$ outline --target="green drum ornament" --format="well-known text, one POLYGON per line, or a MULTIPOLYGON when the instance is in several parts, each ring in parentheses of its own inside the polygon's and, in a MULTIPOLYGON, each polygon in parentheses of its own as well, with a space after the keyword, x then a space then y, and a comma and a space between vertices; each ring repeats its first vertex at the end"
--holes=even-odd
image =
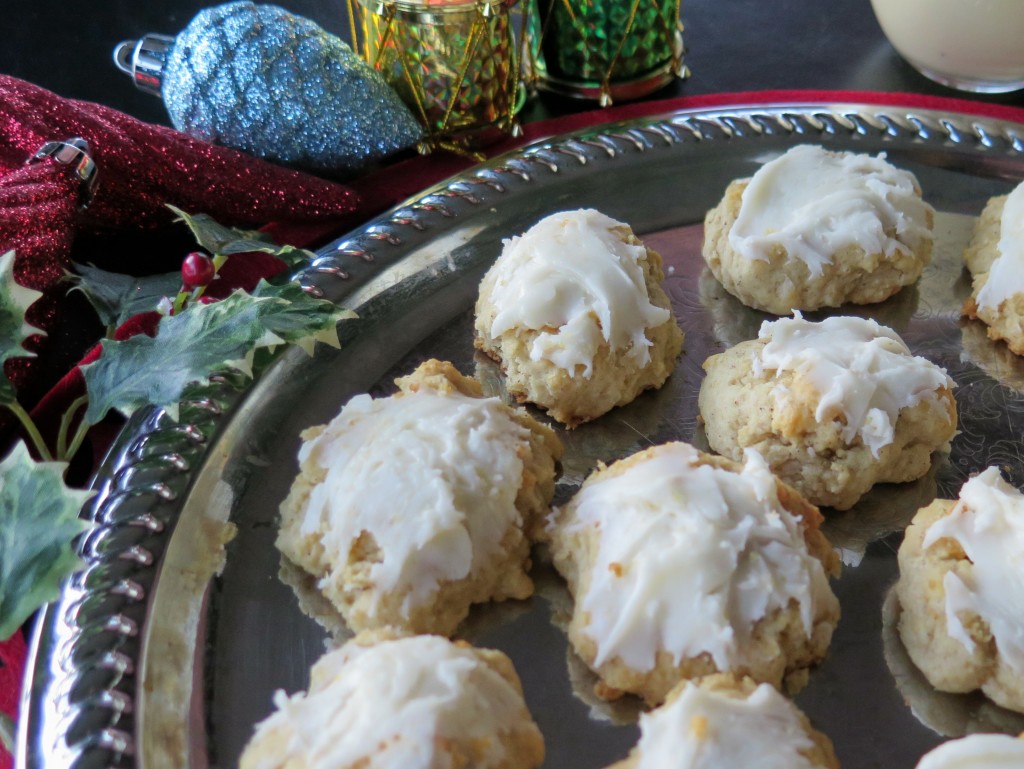
POLYGON ((640 98, 668 84, 677 77, 686 78, 689 73, 685 65, 679 0, 529 0, 536 5, 529 22, 530 41, 526 48, 533 80, 540 88, 565 95, 598 100, 603 107, 615 101, 640 98))

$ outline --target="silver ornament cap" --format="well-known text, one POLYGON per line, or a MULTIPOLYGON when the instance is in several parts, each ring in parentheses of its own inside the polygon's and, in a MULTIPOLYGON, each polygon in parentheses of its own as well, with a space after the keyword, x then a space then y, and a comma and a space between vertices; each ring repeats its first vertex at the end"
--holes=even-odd
POLYGON ((80 193, 80 208, 86 208, 91 201, 98 183, 98 169, 91 155, 91 150, 87 141, 79 136, 62 141, 49 141, 45 143, 25 162, 28 164, 49 159, 61 164, 70 166, 81 182, 80 193))
POLYGON ((157 96, 161 96, 164 68, 169 54, 176 38, 165 35, 150 33, 137 40, 126 40, 118 44, 113 51, 113 59, 118 68, 130 76, 138 89, 157 96))

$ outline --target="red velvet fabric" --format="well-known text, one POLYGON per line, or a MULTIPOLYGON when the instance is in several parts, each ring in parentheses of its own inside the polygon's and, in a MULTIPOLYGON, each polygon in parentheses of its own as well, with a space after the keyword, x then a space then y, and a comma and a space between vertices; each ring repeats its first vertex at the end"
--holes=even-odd
MULTIPOLYGON (((270 207, 260 209, 260 200, 245 200, 250 220, 257 217, 278 242, 310 247, 321 244, 473 164, 470 159, 442 153, 402 159, 348 183, 348 190, 332 192, 338 202, 329 214, 320 217, 305 215, 305 208, 289 218, 289 183, 306 192, 321 182, 287 171, 291 181, 282 180, 270 207)), ((603 110, 595 109, 524 126, 524 135, 487 148, 491 157, 531 142, 595 125, 669 113, 679 110, 705 110, 741 106, 870 104, 900 108, 930 109, 1024 122, 1024 109, 968 100, 901 93, 806 91, 767 91, 698 96, 626 104, 603 110)), ((211 150, 164 128, 146 125, 99 105, 48 101, 47 115, 60 130, 55 134, 46 129, 32 135, 32 141, 13 144, 2 135, 14 122, 37 119, 25 111, 25 99, 5 102, 5 93, 39 98, 38 89, 0 75, 0 175, 0 202, 4 186, 13 180, 14 157, 20 158, 42 140, 67 137, 65 113, 105 131, 110 125, 130 124, 133 137, 153 137, 161 143, 160 160, 174 166, 174 153, 213 152, 219 163, 249 163, 263 167, 262 161, 241 159, 219 149, 211 150)), ((0 710, 13 715, 17 705, 17 688, 26 650, 21 633, 0 645, 0 710)), ((261 254, 230 259, 217 286, 218 295, 235 286, 250 287, 260 277, 268 277, 283 268, 279 261, 261 254)), ((51 424, 83 389, 82 375, 76 365, 45 394, 37 394, 33 415, 40 423, 51 424)), ((156 319, 152 314, 135 318, 118 331, 119 336, 154 332, 156 319)), ((168 200, 176 190, 173 180, 146 188, 152 205, 168 200)), ((90 213, 90 226, 102 228, 103 205, 90 213)), ((140 144, 132 163, 145 163, 149 152, 140 144)), ((110 219, 121 227, 135 225, 118 214, 110 219)), ((195 184, 187 174, 178 178, 177 185, 195 184)), ((238 210, 238 200, 224 201, 227 208, 238 210)), ((11 765, 0 754, 0 769, 11 765)), ((124 191, 108 190, 113 200, 124 191)), ((99 355, 94 348, 82 362, 99 355)), ((6 244, 0 237, 0 251, 16 243, 6 244)), ((215 169, 208 183, 217 184, 215 169)), ((154 218, 151 211, 142 221, 154 218)), ((5 237, 17 239, 15 232, 5 237)))

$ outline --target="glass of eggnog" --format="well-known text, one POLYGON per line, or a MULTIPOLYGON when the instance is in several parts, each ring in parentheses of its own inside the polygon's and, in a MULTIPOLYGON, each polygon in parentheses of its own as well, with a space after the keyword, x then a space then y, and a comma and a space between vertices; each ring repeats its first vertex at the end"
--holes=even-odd
POLYGON ((1002 93, 1024 88, 1024 0, 870 0, 881 28, 897 52, 920 72, 935 81, 952 88, 979 93, 1002 93))

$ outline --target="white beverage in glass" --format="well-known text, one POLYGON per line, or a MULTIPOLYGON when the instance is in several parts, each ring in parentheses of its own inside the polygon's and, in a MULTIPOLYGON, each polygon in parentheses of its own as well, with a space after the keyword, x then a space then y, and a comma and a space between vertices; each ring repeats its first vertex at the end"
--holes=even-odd
POLYGON ((912 65, 927 77, 950 87, 981 93, 1000 93, 1024 88, 1024 0, 872 0, 874 11, 883 31, 895 49, 912 65))

